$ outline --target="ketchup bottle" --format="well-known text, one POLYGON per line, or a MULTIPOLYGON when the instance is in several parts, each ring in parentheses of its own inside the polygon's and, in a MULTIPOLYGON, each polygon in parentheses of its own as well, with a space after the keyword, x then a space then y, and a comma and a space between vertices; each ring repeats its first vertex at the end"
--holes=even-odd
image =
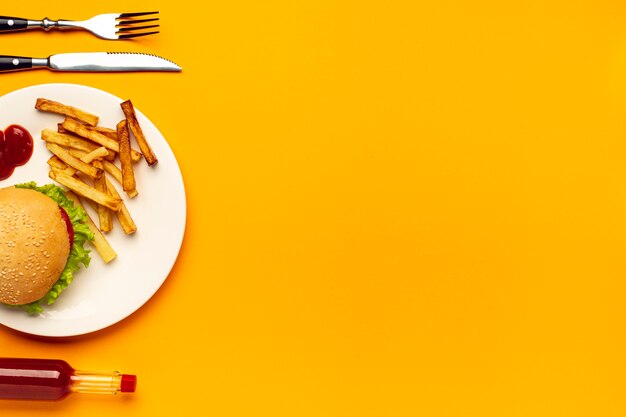
POLYGON ((0 399, 43 400, 60 400, 73 393, 114 394, 121 392, 135 392, 137 379, 135 375, 122 374, 118 372, 87 372, 74 370, 66 361, 53 359, 38 359, 0 358, 0 399))

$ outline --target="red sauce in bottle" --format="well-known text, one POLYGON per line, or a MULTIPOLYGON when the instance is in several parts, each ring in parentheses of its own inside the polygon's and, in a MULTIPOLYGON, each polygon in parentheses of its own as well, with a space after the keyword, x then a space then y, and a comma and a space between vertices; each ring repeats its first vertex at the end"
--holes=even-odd
POLYGON ((4 130, 4 132, 0 131, 0 181, 10 177, 16 167, 21 166, 27 163, 31 157, 33 152, 33 140, 31 135, 24 127, 17 125, 11 125, 4 130))
POLYGON ((10 358, 2 358, 0 370, 0 398, 13 399, 24 399, 57 400, 66 397, 70 392, 71 376, 76 372, 69 364, 61 360, 24 359, 10 358))
POLYGON ((88 372, 76 370, 63 360, 51 359, 10 358, 0 357, 0 400, 8 399, 17 400, 59 400, 65 398, 71 393, 94 394, 115 394, 119 392, 136 392, 137 376, 128 374, 122 374, 116 371, 112 372, 88 372))

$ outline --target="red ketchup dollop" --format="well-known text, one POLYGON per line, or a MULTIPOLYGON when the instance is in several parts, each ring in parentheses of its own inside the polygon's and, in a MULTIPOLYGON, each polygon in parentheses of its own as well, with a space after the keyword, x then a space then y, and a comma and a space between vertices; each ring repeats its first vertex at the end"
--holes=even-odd
POLYGON ((31 135, 24 127, 17 125, 11 125, 3 131, 0 131, 0 181, 10 177, 16 167, 21 166, 27 163, 31 157, 33 152, 33 140, 31 135))
POLYGON ((61 216, 63 219, 65 221, 69 239, 70 251, 72 247, 74 242, 74 233, 73 226, 69 217, 66 211, 60 206, 59 207, 59 211, 60 209, 61 216))

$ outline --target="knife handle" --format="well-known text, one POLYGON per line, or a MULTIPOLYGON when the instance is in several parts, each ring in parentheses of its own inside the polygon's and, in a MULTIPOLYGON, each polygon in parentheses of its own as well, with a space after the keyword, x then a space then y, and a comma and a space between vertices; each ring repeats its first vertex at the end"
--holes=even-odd
POLYGON ((26 19, 18 18, 14 17, 0 16, 0 32, 17 31, 24 30, 28 28, 28 20, 26 19))
POLYGON ((0 72, 14 71, 16 70, 31 69, 33 66, 33 59, 29 57, 12 56, 0 55, 0 72))

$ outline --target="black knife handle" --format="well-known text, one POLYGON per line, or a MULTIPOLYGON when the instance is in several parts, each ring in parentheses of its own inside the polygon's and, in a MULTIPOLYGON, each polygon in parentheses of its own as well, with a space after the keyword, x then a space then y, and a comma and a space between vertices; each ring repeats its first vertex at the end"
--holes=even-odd
POLYGON ((28 20, 26 19, 18 18, 14 17, 0 16, 0 32, 17 31, 23 30, 27 29, 28 25, 28 20))
POLYGON ((0 72, 14 71, 17 70, 32 69, 32 58, 28 57, 12 56, 0 55, 0 72))

